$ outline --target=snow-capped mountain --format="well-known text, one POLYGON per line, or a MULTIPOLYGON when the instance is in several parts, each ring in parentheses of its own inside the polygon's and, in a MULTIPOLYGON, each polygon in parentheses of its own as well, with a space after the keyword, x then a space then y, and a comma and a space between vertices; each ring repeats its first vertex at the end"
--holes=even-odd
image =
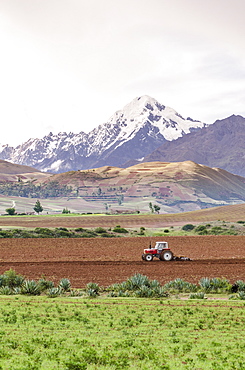
POLYGON ((57 172, 63 172, 71 170, 87 169, 98 167, 105 165, 122 166, 128 161, 137 159, 138 160, 146 156, 166 141, 176 140, 186 134, 206 126, 204 123, 189 118, 185 119, 172 108, 166 107, 153 98, 146 96, 135 98, 135 99, 113 115, 108 122, 100 125, 87 134, 83 132, 77 134, 73 133, 60 133, 56 135, 51 133, 41 139, 30 139, 26 142, 14 148, 7 145, 0 147, 0 159, 9 161, 34 167, 42 171, 57 172))

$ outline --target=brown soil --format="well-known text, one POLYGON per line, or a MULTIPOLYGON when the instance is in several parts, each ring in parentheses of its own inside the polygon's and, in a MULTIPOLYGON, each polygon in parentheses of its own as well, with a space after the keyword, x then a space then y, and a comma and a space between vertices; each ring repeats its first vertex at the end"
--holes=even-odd
MULTIPOLYGON (((102 286, 108 286, 114 283, 121 282, 136 273, 141 273, 152 279, 156 279, 163 284, 178 277, 196 283, 203 277, 225 277, 232 283, 240 279, 245 281, 245 236, 193 236, 189 237, 165 237, 164 240, 168 241, 174 255, 191 257, 192 261, 175 261, 165 262, 155 259, 151 262, 142 261, 141 256, 143 249, 149 246, 150 238, 145 237, 135 238, 128 237, 124 238, 62 239, 0 239, 0 275, 11 268, 30 279, 38 279, 44 276, 57 283, 62 277, 70 278, 73 288, 82 288, 89 282, 93 281, 102 286)), ((151 238, 152 243, 162 238, 151 238)))

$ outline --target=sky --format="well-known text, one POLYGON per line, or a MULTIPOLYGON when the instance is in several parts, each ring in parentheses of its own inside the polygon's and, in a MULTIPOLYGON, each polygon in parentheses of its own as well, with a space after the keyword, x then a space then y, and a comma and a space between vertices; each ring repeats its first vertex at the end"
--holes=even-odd
POLYGON ((41 138, 51 132, 89 132, 94 128, 108 121, 111 116, 135 98, 144 95, 148 95, 156 99, 162 104, 173 108, 182 116, 200 120, 206 123, 212 123, 217 119, 222 119, 234 114, 239 114, 245 117, 245 0, 60 0, 0 0, 0 119, 1 129, 0 144, 18 145, 31 138, 41 138))

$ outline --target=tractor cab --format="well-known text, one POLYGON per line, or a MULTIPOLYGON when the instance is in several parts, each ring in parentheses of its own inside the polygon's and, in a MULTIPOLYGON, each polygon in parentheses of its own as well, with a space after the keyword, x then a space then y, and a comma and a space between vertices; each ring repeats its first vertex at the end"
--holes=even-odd
POLYGON ((166 242, 156 242, 155 249, 157 249, 159 252, 157 253, 161 253, 162 250, 165 249, 169 249, 168 247, 168 243, 166 242))

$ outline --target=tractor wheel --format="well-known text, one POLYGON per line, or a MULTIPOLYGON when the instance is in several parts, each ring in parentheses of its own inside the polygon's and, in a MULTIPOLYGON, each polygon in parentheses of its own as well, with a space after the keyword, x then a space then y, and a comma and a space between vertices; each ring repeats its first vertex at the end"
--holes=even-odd
POLYGON ((145 260, 149 262, 153 260, 153 255, 151 254, 146 254, 145 256, 145 260))
POLYGON ((145 260, 145 254, 142 254, 142 260, 145 260))
POLYGON ((160 259, 163 261, 169 261, 173 259, 173 253, 170 251, 165 251, 161 253, 160 259))

